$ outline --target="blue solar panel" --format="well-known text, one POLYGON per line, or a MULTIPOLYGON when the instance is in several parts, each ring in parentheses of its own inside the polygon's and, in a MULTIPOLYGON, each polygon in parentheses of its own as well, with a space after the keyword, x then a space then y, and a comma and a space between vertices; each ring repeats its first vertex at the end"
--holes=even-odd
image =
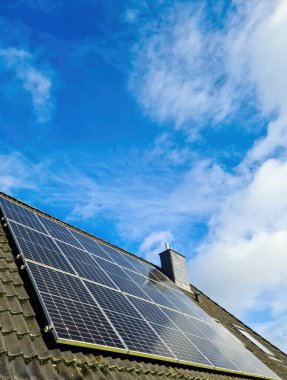
POLYGON ((83 248, 83 247, 77 240, 70 232, 69 229, 64 226, 63 226, 52 221, 45 217, 39 216, 40 221, 47 231, 50 236, 61 241, 69 244, 78 248, 84 249, 83 248))
POLYGON ((275 378, 279 378, 253 355, 231 334, 210 317, 155 267, 89 236, 17 203, 0 196, 1 210, 7 221, 10 232, 27 266, 28 272, 38 294, 48 321, 51 325, 55 339, 61 343, 77 344, 134 354, 162 358, 168 360, 219 368, 275 378))
POLYGON ((15 238, 19 249, 26 259, 28 259, 50 266, 60 269, 65 271, 74 273, 73 268, 70 263, 66 258, 61 252, 54 241, 49 238, 48 236, 19 224, 11 221, 9 223, 10 230, 15 238))

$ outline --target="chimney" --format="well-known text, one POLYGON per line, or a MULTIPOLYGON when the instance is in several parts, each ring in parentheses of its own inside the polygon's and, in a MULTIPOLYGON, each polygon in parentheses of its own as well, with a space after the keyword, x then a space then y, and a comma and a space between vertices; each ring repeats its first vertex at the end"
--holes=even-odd
POLYGON ((177 286, 186 290, 191 291, 190 286, 187 269, 185 256, 182 255, 174 250, 166 244, 166 249, 164 252, 160 253, 161 267, 162 272, 174 282, 177 286))

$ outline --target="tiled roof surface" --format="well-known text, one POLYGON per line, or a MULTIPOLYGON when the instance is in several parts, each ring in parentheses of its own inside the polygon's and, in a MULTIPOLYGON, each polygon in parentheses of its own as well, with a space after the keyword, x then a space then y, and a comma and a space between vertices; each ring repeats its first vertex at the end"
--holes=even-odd
MULTIPOLYGON (((0 361, 0 379, 112 379, 217 379, 221 380, 244 378, 239 376, 226 373, 213 372, 194 367, 190 367, 131 356, 101 352, 94 350, 82 349, 58 344, 39 328, 39 311, 33 297, 33 291, 25 280, 25 271, 21 271, 16 264, 13 253, 6 236, 5 229, 0 225, 0 361)), ((200 297, 200 306, 211 315, 222 322, 224 326, 232 330, 232 323, 248 328, 203 294, 200 297)), ((287 356, 257 335, 259 340, 275 353, 281 362, 271 363, 272 359, 267 362, 266 355, 251 347, 254 353, 282 378, 287 379, 287 356)), ((245 343, 246 337, 240 337, 245 343)), ((239 334, 236 330, 235 335, 239 334)))

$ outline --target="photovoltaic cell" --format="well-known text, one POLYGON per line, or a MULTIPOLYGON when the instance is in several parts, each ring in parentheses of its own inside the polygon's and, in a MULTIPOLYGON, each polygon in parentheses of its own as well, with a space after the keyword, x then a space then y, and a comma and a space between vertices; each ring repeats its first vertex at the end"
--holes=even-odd
POLYGON ((149 282, 148 278, 145 277, 137 273, 130 271, 125 272, 127 273, 127 274, 131 281, 132 280, 137 284, 140 286, 145 285, 149 282))
POLYGON ((181 360, 184 361, 203 364, 206 365, 210 365, 211 363, 195 346, 192 342, 185 337, 183 333, 175 329, 169 328, 168 327, 154 324, 151 324, 153 328, 161 338, 172 350, 175 356, 181 360))
POLYGON ((54 295, 60 296, 62 298, 72 299, 73 301, 82 302, 86 304, 94 305, 96 303, 92 297, 87 291, 83 283, 77 277, 61 272, 50 269, 30 262, 29 264, 29 268, 40 292, 48 293, 54 295))
POLYGON ((227 368, 235 370, 239 370, 239 368, 230 360, 210 341, 206 339, 193 335, 185 333, 185 336, 200 350, 202 354, 210 360, 213 364, 214 365, 221 368, 227 368))
POLYGON ((89 237, 83 234, 78 233, 77 231, 71 230, 70 229, 71 234, 77 239, 84 249, 96 256, 113 262, 112 258, 107 254, 102 247, 102 245, 89 237))
POLYGON ((141 313, 145 319, 149 322, 151 322, 159 324, 163 326, 172 327, 170 328, 175 328, 175 326, 173 322, 172 321, 162 309, 158 306, 152 303, 133 297, 129 297, 130 301, 141 313))
POLYGON ((126 254, 122 254, 124 255, 126 260, 131 264, 134 269, 131 269, 134 271, 138 273, 142 273, 141 271, 142 265, 141 267, 141 262, 139 265, 139 260, 138 260, 135 258, 126 254))
POLYGON ((132 281, 117 275, 113 274, 112 276, 112 280, 116 285, 122 292, 127 293, 131 295, 145 299, 150 300, 150 299, 146 293, 142 290, 140 286, 139 286, 134 282, 132 281))
POLYGON ((103 285, 111 287, 116 288, 116 285, 114 283, 106 273, 100 268, 95 265, 94 266, 81 262, 77 260, 73 260, 72 264, 74 268, 78 275, 86 279, 88 279, 96 282, 103 285))
POLYGON ((9 227, 12 233, 16 238, 17 243, 23 255, 28 259, 42 263, 46 265, 50 266, 69 272, 74 273, 73 269, 69 262, 65 258, 64 256, 57 247, 55 243, 45 235, 16 223, 9 221, 9 227))
POLYGON ((240 370, 247 373, 255 373, 253 374, 259 373, 256 365, 257 361, 261 363, 258 359, 247 350, 240 350, 233 348, 229 346, 225 346, 215 342, 214 344, 234 363, 235 363, 240 370))
POLYGON ((110 320, 124 340, 130 350, 145 353, 152 354, 158 356, 168 357, 172 358, 174 357, 168 348, 161 339, 157 336, 155 332, 149 325, 149 324, 142 319, 135 318, 121 314, 114 313, 110 311, 107 311, 107 314, 110 320))
POLYGON ((198 318, 207 322, 215 324, 215 323, 214 319, 210 317, 198 306, 193 302, 183 293, 173 289, 168 292, 168 296, 171 301, 177 306, 179 310, 184 310, 185 313, 193 317, 198 318))
POLYGON ((52 250, 53 251, 58 251, 57 247, 54 242, 54 241, 49 238, 49 236, 43 234, 14 222, 10 221, 9 225, 13 232, 16 237, 25 240, 29 241, 40 246, 45 247, 52 250))
POLYGON ((57 341, 64 343, 91 345, 105 349, 116 349, 126 352, 169 358, 173 360, 204 365, 277 378, 278 377, 240 343, 236 338, 210 317, 155 267, 137 259, 119 250, 53 220, 7 199, 0 196, 1 210, 7 220, 12 236, 25 260, 29 274, 38 293, 48 320, 53 326, 53 333, 57 341))
POLYGON ((91 344, 125 349, 125 347, 111 325, 98 307, 94 305, 92 307, 91 305, 78 302, 46 293, 40 293, 51 318, 58 337, 58 339, 85 342, 91 344))
POLYGON ((154 268, 150 270, 148 276, 151 280, 158 282, 158 283, 166 285, 166 286, 175 287, 171 281, 163 274, 158 270, 155 268, 154 268))
POLYGON ((211 325, 199 320, 192 318, 192 321, 195 325, 204 335, 204 336, 213 341, 222 342, 220 343, 225 343, 229 342, 229 344, 234 345, 238 342, 227 330, 225 335, 222 330, 216 326, 211 325))
POLYGON ((140 315, 132 304, 125 295, 115 290, 105 287, 92 283, 86 282, 86 286, 87 286, 91 293, 98 302, 103 309, 108 310, 112 312, 120 313, 135 317, 140 319, 140 315))
POLYGON ((190 318, 189 318, 183 314, 182 313, 167 309, 162 309, 165 314, 172 320, 174 324, 180 331, 193 334, 198 336, 200 337, 204 337, 203 333, 197 328, 190 318))
POLYGON ((175 305, 171 302, 170 302, 168 298, 167 298, 160 292, 155 288, 154 288, 152 284, 146 284, 148 285, 144 285, 141 287, 144 292, 156 303, 163 306, 174 309, 177 309, 175 305))
POLYGON ((102 249, 112 258, 114 262, 123 267, 137 272, 137 271, 135 268, 126 258, 127 255, 123 254, 122 254, 117 250, 108 246, 101 244, 102 249))
POLYGON ((153 271, 154 268, 151 266, 146 264, 141 261, 137 260, 135 260, 133 264, 133 265, 137 270, 138 268, 139 273, 147 277, 149 277, 150 272, 153 271))
POLYGON ((45 229, 44 228, 39 221, 36 215, 30 212, 27 212, 24 208, 20 208, 16 211, 7 207, 4 207, 5 214, 7 219, 11 220, 29 227, 33 229, 41 232, 46 233, 45 229))
POLYGON ((99 267, 91 255, 87 252, 83 250, 82 250, 61 242, 57 242, 57 245, 63 253, 72 264, 73 260, 77 260, 90 265, 99 267))
POLYGON ((67 243, 78 248, 83 248, 77 240, 69 231, 65 226, 56 223, 44 217, 40 216, 39 217, 39 218, 41 222, 48 232, 52 237, 67 243))
POLYGON ((165 297, 169 299, 172 303, 174 306, 173 308, 191 316, 198 318, 199 316, 191 310, 191 309, 188 304, 189 303, 184 302, 180 299, 174 294, 173 290, 168 288, 164 293, 165 297))
POLYGON ((105 271, 111 274, 119 276, 125 279, 129 279, 129 278, 125 272, 120 266, 109 261, 98 258, 95 258, 96 263, 105 271))

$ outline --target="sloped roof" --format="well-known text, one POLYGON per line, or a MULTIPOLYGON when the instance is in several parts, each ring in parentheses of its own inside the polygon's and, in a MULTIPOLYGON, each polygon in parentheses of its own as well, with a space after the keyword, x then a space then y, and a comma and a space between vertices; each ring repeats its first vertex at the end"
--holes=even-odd
MULTIPOLYGON (((1 225, 0 230, 0 364, 1 379, 136 379, 238 379, 240 376, 176 364, 158 362, 154 360, 109 353, 57 344, 49 335, 44 333, 40 327, 41 314, 33 290, 25 277, 25 271, 21 271, 16 264, 15 255, 7 239, 5 231, 1 225)), ((212 316, 217 319, 230 330, 252 350, 254 354, 283 379, 287 379, 287 356, 261 337, 255 336, 260 340, 282 361, 276 362, 258 349, 244 337, 235 329, 234 324, 248 328, 202 293, 199 305, 212 316)), ((252 330, 248 329, 251 333, 255 334, 252 330)))

